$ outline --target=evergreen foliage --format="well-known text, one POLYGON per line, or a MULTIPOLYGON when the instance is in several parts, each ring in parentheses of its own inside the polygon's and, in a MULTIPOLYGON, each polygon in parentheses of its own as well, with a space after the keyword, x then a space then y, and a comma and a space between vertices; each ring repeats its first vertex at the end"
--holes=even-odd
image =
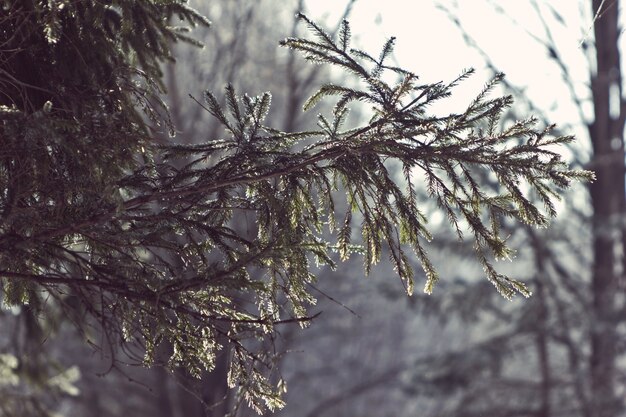
POLYGON ((496 77, 462 113, 439 116, 431 115, 428 106, 451 95, 452 88, 473 73, 468 70, 451 83, 421 84, 414 73, 387 64, 395 39, 388 40, 378 57, 350 47, 350 26, 344 22, 336 40, 302 14, 313 39, 289 38, 281 43, 300 52, 310 61, 334 65, 359 79, 360 88, 327 83, 304 104, 307 110, 329 95, 338 98, 331 115, 319 115, 317 130, 287 133, 263 124, 272 100, 268 92, 254 98, 226 87, 224 108, 212 92, 206 92, 202 106, 224 126, 224 137, 197 144, 157 143, 148 134, 156 123, 169 128, 158 94, 161 90, 159 63, 170 58, 167 41, 190 40, 167 23, 174 14, 193 25, 209 23, 179 0, 86 2, 80 1, 3 1, 7 13, 0 21, 3 60, 0 64, 2 149, 0 163, 0 280, 6 305, 27 306, 44 315, 59 309, 78 323, 88 344, 98 345, 114 359, 116 344, 148 366, 164 363, 171 368, 184 367, 194 376, 214 367, 217 351, 227 349, 230 356, 229 386, 239 388, 241 399, 260 412, 282 406, 280 392, 284 385, 273 366, 274 355, 264 342, 271 342, 275 325, 291 322, 308 323, 307 307, 315 301, 307 288, 315 279, 312 263, 334 267, 355 252, 363 254, 365 273, 387 252, 409 295, 414 289, 410 247, 426 272, 425 291, 431 293, 439 276, 427 255, 426 243, 433 238, 427 228, 428 219, 414 189, 421 180, 460 238, 468 232, 488 279, 506 299, 529 291, 523 283, 496 272, 491 260, 512 254, 499 230, 502 217, 510 217, 542 228, 555 213, 553 202, 572 180, 591 179, 591 172, 569 170, 554 147, 572 141, 572 136, 550 136, 550 128, 538 129, 532 117, 499 129, 500 116, 512 102, 511 96, 491 98, 489 94, 502 77, 496 77), (370 122, 355 128, 346 127, 349 106, 355 102, 372 106, 370 122), (499 181, 502 192, 478 180, 486 172, 499 181), (347 212, 335 213, 335 199, 346 198, 347 212), (160 344, 171 351, 165 360, 158 354, 160 344), (394 177, 395 166, 401 166, 402 178, 394 177), (543 211, 529 196, 539 196, 543 211), (391 73, 398 79, 394 84, 385 81, 391 73))

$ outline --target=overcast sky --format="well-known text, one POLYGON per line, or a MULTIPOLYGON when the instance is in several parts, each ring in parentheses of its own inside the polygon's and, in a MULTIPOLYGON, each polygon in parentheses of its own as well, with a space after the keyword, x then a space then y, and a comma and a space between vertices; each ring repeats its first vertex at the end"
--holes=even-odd
MULTIPOLYGON (((589 69, 583 43, 592 40, 590 2, 573 0, 565 1, 474 0, 470 1, 434 0, 357 0, 350 16, 354 41, 357 46, 376 54, 388 36, 397 36, 396 58, 399 65, 416 72, 426 82, 451 80, 466 67, 477 68, 477 75, 453 96, 459 102, 477 92, 490 74, 480 53, 466 43, 461 32, 452 22, 449 16, 436 5, 444 5, 460 19, 461 24, 498 68, 507 74, 507 79, 524 90, 537 106, 548 112, 550 120, 562 125, 579 123, 579 118, 567 87, 562 81, 562 71, 549 56, 549 50, 539 42, 551 35, 580 96, 586 97, 589 69), (537 5, 546 25, 534 7, 533 3, 537 5), (545 27, 549 27, 550 35, 546 33, 545 27)), ((309 14, 313 17, 334 24, 341 14, 346 1, 328 0, 310 0, 307 4, 309 14)))

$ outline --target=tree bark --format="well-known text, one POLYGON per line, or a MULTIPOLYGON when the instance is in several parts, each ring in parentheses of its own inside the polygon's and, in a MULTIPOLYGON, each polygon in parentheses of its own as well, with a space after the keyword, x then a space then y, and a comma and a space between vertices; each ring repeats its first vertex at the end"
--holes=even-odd
POLYGON ((591 385, 592 413, 594 417, 613 417, 619 413, 614 381, 617 340, 615 316, 620 264, 616 254, 624 235, 622 216, 624 205, 624 147, 623 140, 624 118, 624 101, 622 97, 618 21, 619 1, 607 2, 600 0, 592 0, 596 54, 596 70, 591 76, 591 83, 595 117, 589 128, 594 154, 593 168, 598 178, 590 187, 593 210, 594 261, 591 286, 592 300, 590 320, 591 355, 589 368, 591 385))

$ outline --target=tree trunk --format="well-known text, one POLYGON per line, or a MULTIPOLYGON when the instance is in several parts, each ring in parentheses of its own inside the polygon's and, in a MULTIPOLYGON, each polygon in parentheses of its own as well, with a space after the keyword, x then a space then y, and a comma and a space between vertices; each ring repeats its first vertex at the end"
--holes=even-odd
POLYGON ((595 118, 589 129, 594 153, 593 168, 598 179, 590 186, 593 210, 594 261, 591 288, 592 293, 591 322, 591 343, 590 372, 592 411, 593 417, 615 417, 619 412, 614 382, 617 338, 615 329, 616 303, 615 297, 618 287, 618 276, 621 266, 616 255, 622 243, 623 229, 622 214, 624 206, 624 149, 623 140, 624 118, 624 102, 622 98, 618 21, 619 1, 607 3, 600 0, 592 0, 596 53, 596 72, 591 74, 591 81, 595 118))

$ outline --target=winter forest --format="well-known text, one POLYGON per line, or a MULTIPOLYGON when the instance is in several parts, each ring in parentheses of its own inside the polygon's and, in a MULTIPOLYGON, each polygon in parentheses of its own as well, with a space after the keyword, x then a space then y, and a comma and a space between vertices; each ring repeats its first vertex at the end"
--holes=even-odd
POLYGON ((626 219, 625 147, 626 98, 623 89, 621 52, 626 19, 619 0, 523 1, 375 0, 0 0, 0 416, 301 417, 626 417, 626 219))

